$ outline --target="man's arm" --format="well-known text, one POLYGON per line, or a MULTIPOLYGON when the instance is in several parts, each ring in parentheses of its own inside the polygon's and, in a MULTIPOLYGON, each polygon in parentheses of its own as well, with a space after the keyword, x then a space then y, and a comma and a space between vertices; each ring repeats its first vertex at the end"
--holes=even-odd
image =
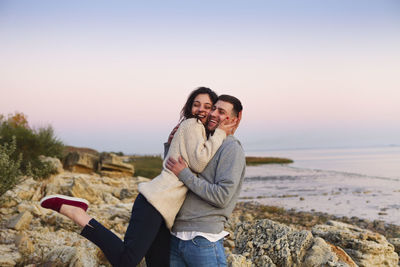
MULTIPOLYGON (((216 169, 215 183, 210 183, 200 174, 198 178, 189 168, 185 168, 179 172, 179 167, 177 170, 179 179, 194 193, 210 204, 223 209, 230 201, 240 183, 241 176, 245 166, 245 160, 242 149, 239 145, 234 144, 224 148, 223 150, 216 169)), ((173 166, 170 170, 174 172, 173 166)), ((181 164, 179 161, 177 164, 181 164)))

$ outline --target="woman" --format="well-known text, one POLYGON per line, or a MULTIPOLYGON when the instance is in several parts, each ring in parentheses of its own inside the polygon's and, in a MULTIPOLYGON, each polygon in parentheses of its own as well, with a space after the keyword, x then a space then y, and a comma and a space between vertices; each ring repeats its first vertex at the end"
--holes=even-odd
MULTIPOLYGON (((183 202, 187 189, 172 172, 166 169, 164 160, 162 173, 151 181, 139 185, 139 194, 134 203, 131 218, 123 241, 86 213, 88 206, 87 200, 57 195, 45 197, 41 201, 41 207, 52 209, 70 218, 83 228, 81 235, 96 244, 103 252, 113 266, 136 266, 145 255, 147 266, 169 266, 169 242, 170 234, 168 229, 172 228, 173 221, 183 202)), ((168 157, 178 158, 182 156, 190 168, 196 172, 201 172, 218 149, 227 135, 231 132, 236 124, 225 121, 216 129, 213 135, 207 139, 204 125, 207 121, 207 117, 217 99, 217 94, 208 88, 200 87, 190 94, 181 113, 181 122, 171 141, 168 157)))

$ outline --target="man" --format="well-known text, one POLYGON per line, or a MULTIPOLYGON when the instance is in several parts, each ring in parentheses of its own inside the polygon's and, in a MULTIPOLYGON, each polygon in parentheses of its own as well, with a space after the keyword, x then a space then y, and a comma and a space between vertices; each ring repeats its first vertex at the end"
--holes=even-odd
POLYGON ((235 97, 227 95, 221 95, 209 115, 207 130, 211 132, 215 130, 222 121, 229 117, 234 118, 237 122, 236 127, 225 140, 203 172, 197 176, 189 169, 181 158, 177 160, 169 158, 166 165, 189 189, 184 203, 176 218, 172 229, 170 262, 170 266, 226 266, 226 261, 223 244, 223 239, 228 233, 223 231, 224 223, 232 212, 238 198, 245 172, 245 156, 240 143, 233 135, 241 120, 242 108, 241 102, 235 97))

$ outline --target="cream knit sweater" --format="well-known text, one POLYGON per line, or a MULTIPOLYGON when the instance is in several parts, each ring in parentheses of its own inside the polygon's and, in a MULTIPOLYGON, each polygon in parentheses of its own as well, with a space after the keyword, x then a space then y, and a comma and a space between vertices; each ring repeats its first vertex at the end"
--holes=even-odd
POLYGON ((225 131, 217 128, 212 136, 207 140, 205 129, 202 123, 195 118, 191 118, 183 121, 180 125, 173 138, 167 155, 163 163, 163 169, 161 173, 151 181, 138 184, 138 189, 140 193, 144 195, 148 202, 152 204, 161 214, 166 222, 166 226, 171 229, 174 222, 175 218, 181 207, 185 198, 187 190, 186 186, 170 171, 165 166, 168 156, 178 160, 179 155, 183 158, 193 172, 201 173, 219 148, 226 137, 225 131))

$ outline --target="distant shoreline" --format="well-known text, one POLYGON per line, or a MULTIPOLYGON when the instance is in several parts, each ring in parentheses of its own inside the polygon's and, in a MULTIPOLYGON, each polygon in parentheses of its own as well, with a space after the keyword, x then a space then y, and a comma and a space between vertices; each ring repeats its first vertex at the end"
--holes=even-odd
POLYGON ((264 164, 289 164, 295 162, 292 160, 287 158, 271 157, 255 157, 250 156, 246 157, 246 165, 250 166, 254 166, 264 164))

